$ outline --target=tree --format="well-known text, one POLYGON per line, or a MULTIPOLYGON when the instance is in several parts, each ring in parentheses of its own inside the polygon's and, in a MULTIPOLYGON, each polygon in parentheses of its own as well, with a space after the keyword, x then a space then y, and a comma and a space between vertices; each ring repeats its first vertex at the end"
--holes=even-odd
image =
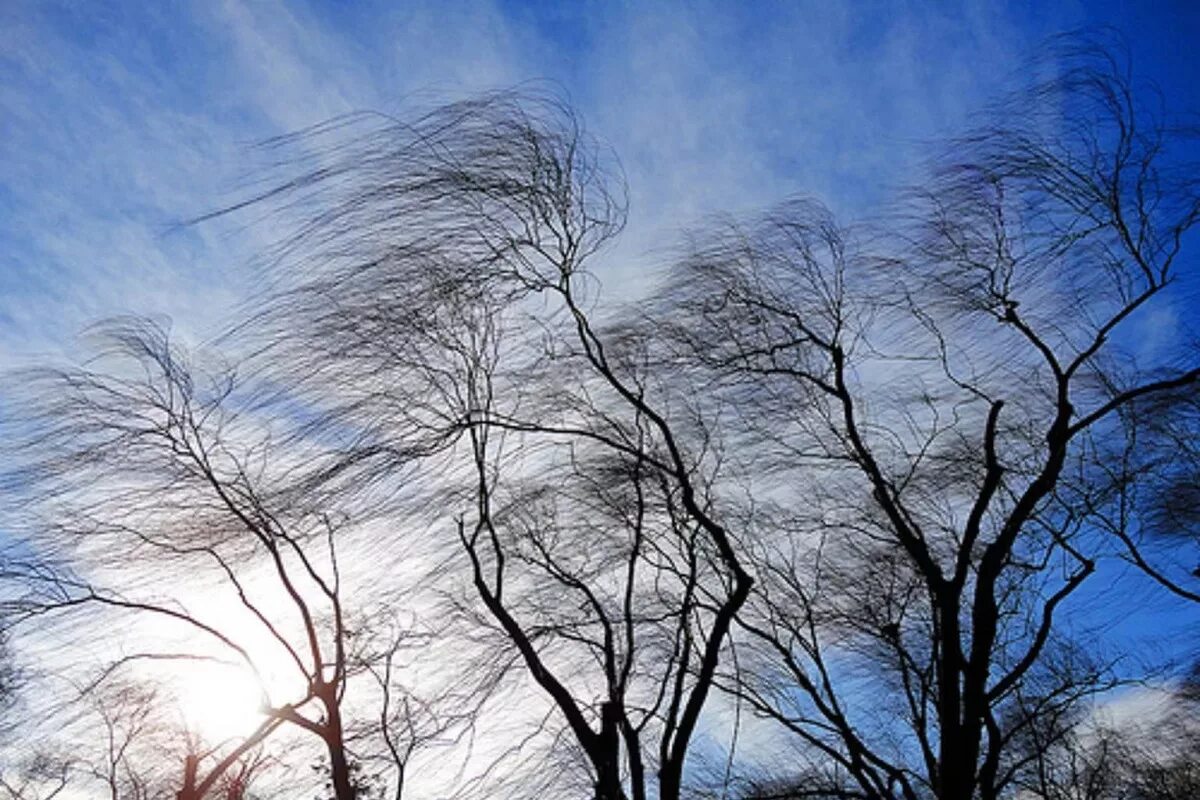
POLYGON ((1194 395, 1200 371, 1188 340, 1139 349, 1138 324, 1178 286, 1184 241, 1200 215, 1200 178, 1171 123, 1139 102, 1123 64, 1112 55, 1067 45, 1058 74, 997 108, 997 125, 957 140, 883 231, 848 231, 812 202, 785 206, 754 226, 732 226, 700 237, 663 294, 663 312, 713 404, 737 410, 726 418, 726 434, 746 442, 755 486, 758 592, 738 618, 757 667, 727 679, 728 689, 838 764, 848 778, 847 797, 993 798, 1010 794, 1028 755, 1018 745, 1037 726, 1113 684, 1095 654, 1072 655, 1060 617, 1104 557, 1138 555, 1137 530, 1147 517, 1138 492, 1154 481, 1135 452, 1154 429, 1140 422, 1149 406, 1181 423, 1180 399, 1194 395))
POLYGON ((35 756, 28 763, 21 765, 19 769, 0 773, 0 790, 6 800, 49 800, 60 795, 70 785, 72 765, 69 761, 49 758, 45 756, 35 756))
POLYGON ((79 764, 77 768, 97 780, 110 800, 144 800, 150 797, 149 779, 141 772, 131 758, 131 750, 143 742, 150 727, 155 722, 154 715, 156 699, 152 691, 147 691, 145 687, 114 684, 94 696, 94 708, 102 723, 100 755, 97 760, 79 764))
MULTIPOLYGON (((342 709, 350 678, 366 669, 354 647, 369 642, 368 631, 351 631, 354 615, 345 608, 337 542, 348 539, 344 516, 310 503, 303 485, 289 481, 285 456, 319 458, 319 453, 286 453, 270 439, 270 431, 232 403, 239 386, 231 369, 195 367, 162 328, 144 319, 114 320, 93 331, 102 356, 87 367, 24 374, 27 413, 13 424, 21 460, 8 479, 28 503, 24 529, 32 532, 3 567, 11 593, 4 608, 14 627, 52 616, 71 626, 76 640, 85 641, 97 610, 110 612, 113 626, 133 618, 144 626, 134 650, 113 647, 110 662, 82 693, 98 692, 120 672, 161 661, 232 664, 255 675, 261 689, 261 721, 231 741, 191 742, 178 767, 183 777, 178 797, 199 800, 240 776, 244 784, 259 746, 284 725, 317 738, 328 759, 332 789, 338 800, 357 796, 342 709), (176 637, 152 633, 151 620, 164 621, 176 637)), ((149 701, 137 700, 139 715, 114 714, 136 700, 129 686, 98 705, 114 753, 96 775, 118 795, 118 773, 133 775, 124 752, 149 715, 149 701)))
POLYGON ((1193 675, 1188 680, 1166 687, 1143 687, 1132 702, 1140 700, 1147 708, 1135 718, 1116 718, 1103 707, 1044 746, 1020 782, 1022 789, 1034 796, 1057 800, 1171 800, 1193 797, 1200 788, 1200 739, 1195 720, 1196 695, 1193 675))
POLYGON ((264 337, 264 373, 309 409, 302 434, 322 441, 338 435, 342 460, 323 477, 337 491, 386 493, 397 465, 418 453, 441 465, 429 493, 442 496, 437 505, 458 508, 455 525, 486 626, 495 628, 548 699, 583 756, 596 798, 649 797, 678 798, 683 788, 684 764, 734 616, 748 596, 751 581, 732 536, 711 510, 708 486, 718 460, 706 450, 707 432, 659 394, 661 380, 643 365, 638 350, 607 341, 589 317, 587 261, 624 225, 623 185, 567 108, 549 99, 500 94, 443 108, 411 125, 371 117, 350 119, 277 144, 322 148, 322 137, 336 134, 320 168, 292 180, 267 199, 286 198, 287 208, 318 209, 282 251, 300 261, 304 277, 297 287, 273 298, 249 329, 264 337))

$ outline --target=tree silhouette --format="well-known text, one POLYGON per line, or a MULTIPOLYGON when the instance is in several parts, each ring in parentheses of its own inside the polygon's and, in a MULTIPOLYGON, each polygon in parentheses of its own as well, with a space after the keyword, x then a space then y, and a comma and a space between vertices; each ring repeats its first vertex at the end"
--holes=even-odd
POLYGON ((342 462, 328 468, 324 480, 339 491, 386 491, 397 459, 435 453, 441 466, 430 492, 456 511, 456 528, 484 614, 551 701, 584 756, 596 797, 646 797, 654 781, 662 798, 680 796, 685 759, 734 615, 748 595, 750 581, 730 534, 709 509, 708 485, 715 463, 687 416, 654 396, 659 379, 615 343, 607 342, 589 317, 587 262, 624 224, 623 184, 567 108, 551 100, 500 94, 443 108, 411 125, 366 116, 308 132, 297 141, 309 147, 336 132, 321 169, 294 179, 279 190, 289 208, 320 208, 282 252, 303 262, 305 277, 296 288, 275 296, 247 328, 262 338, 263 374, 307 405, 303 435, 323 440, 338 435, 342 462))
MULTIPOLYGON (((346 519, 310 503, 302 485, 290 480, 283 447, 233 402, 238 382, 229 368, 198 366, 152 321, 114 320, 93 331, 101 356, 87 367, 24 374, 28 413, 14 426, 25 454, 9 478, 21 487, 29 504, 24 522, 40 557, 15 555, 4 563, 5 576, 15 591, 4 605, 13 626, 52 617, 82 643, 94 636, 97 611, 110 612, 109 625, 121 625, 121 619, 160 620, 173 631, 192 636, 182 644, 150 637, 118 651, 83 693, 89 694, 137 665, 157 662, 233 664, 257 676, 262 690, 260 723, 233 740, 189 745, 178 797, 199 800, 242 775, 259 745, 285 726, 315 737, 324 748, 337 800, 355 797, 343 704, 349 680, 369 666, 354 648, 369 642, 368 632, 349 630, 356 617, 344 607, 338 545, 346 519), (283 663, 285 672, 270 685, 263 669, 283 663), (214 597, 229 598, 228 610, 217 610, 214 597)), ((113 756, 100 777, 116 796, 117 768, 128 771, 126 759, 113 756)), ((102 712, 106 735, 135 735, 136 728, 102 712)), ((122 708, 132 700, 129 688, 112 701, 122 708)))
POLYGON ((733 225, 701 235, 668 283, 661 305, 715 409, 731 407, 726 433, 745 443, 751 473, 771 502, 751 498, 758 545, 759 591, 739 619, 756 667, 727 679, 730 690, 838 765, 852 786, 845 796, 991 798, 1008 793, 1026 759, 1017 746, 1029 727, 1112 685, 1101 655, 1069 648, 1059 615, 1106 557, 1130 556, 1148 570, 1137 538, 1149 515, 1140 498, 1157 480, 1137 451, 1156 430, 1143 422, 1149 410, 1178 424, 1200 377, 1191 341, 1139 351, 1138 328, 1150 308, 1171 302, 1185 239, 1200 215, 1200 184, 1182 133, 1137 100, 1125 67, 1115 56, 1066 44, 1059 73, 996 108, 996 124, 956 140, 882 231, 847 230, 812 202, 787 205, 752 226, 733 225), (887 699, 863 706, 862 692, 887 699))

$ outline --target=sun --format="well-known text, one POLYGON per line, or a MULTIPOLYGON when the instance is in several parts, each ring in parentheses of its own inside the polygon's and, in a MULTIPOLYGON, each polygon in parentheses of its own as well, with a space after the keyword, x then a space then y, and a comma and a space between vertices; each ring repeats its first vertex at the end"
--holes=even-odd
POLYGON ((184 719, 189 729, 203 740, 214 744, 231 739, 244 737, 252 733, 263 721, 263 708, 267 698, 263 687, 251 672, 243 667, 220 663, 205 663, 180 673, 179 698, 184 719))

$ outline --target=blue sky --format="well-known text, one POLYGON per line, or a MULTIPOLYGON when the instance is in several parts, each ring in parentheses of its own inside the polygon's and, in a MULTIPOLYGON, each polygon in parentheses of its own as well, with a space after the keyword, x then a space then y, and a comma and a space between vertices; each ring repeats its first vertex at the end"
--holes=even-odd
MULTIPOLYGON (((716 211, 747 213, 794 194, 817 196, 845 218, 872 213, 894 188, 917 175, 923 143, 962 129, 984 102, 1011 85, 1022 62, 1050 34, 1086 26, 1113 26, 1129 41, 1138 77, 1159 83, 1173 107, 1200 109, 1200 3, 1192 2, 730 2, 245 2, 42 2, 6 0, 0 4, 0 368, 75 351, 74 335, 90 321, 123 311, 168 316, 183 334, 201 338, 216 334, 259 279, 251 259, 274 233, 237 218, 182 228, 175 224, 241 197, 254 142, 359 109, 397 113, 488 89, 533 82, 569 96, 593 132, 618 152, 631 184, 631 221, 622 245, 601 268, 600 279, 612 288, 634 286, 676 239, 678 228, 716 211)), ((1110 617, 1116 638, 1147 633, 1147 619, 1164 630, 1195 629, 1195 614, 1141 587, 1127 595, 1140 612, 1110 617)))
POLYGON ((259 278, 251 259, 274 232, 236 219, 181 229, 176 223, 241 197, 254 142, 354 110, 371 109, 397 113, 491 88, 534 82, 570 97, 594 134, 613 146, 631 182, 631 222, 622 246, 600 269, 609 286, 632 287, 676 240, 677 229, 715 211, 750 212, 793 194, 816 196, 847 218, 870 213, 896 187, 917 174, 923 143, 963 128, 985 101, 1011 84, 1023 60, 1050 34, 1085 26, 1112 26, 1127 39, 1139 77, 1158 83, 1174 107, 1200 109, 1200 81, 1193 50, 1200 37, 1200 4, 1181 2, 996 3, 814 2, 475 3, 357 2, 7 2, 0 6, 0 366, 15 365, 76 349, 76 332, 101 316, 129 312, 168 316, 180 332, 200 339, 217 332, 259 278))
POLYGON ((256 278, 247 260, 271 232, 227 223, 182 230, 172 224, 231 200, 250 162, 248 144, 349 111, 368 108, 396 113, 489 88, 539 80, 570 96, 592 130, 618 151, 631 180, 632 222, 623 246, 608 265, 612 284, 635 280, 651 255, 672 245, 677 228, 713 211, 747 212, 792 194, 814 195, 849 217, 876 204, 913 169, 920 142, 963 127, 972 111, 1010 81, 1017 66, 1048 34, 1085 25, 1113 25, 1128 37, 1140 75, 1162 83, 1170 96, 1198 108, 1191 49, 1200 31, 1200 7, 1187 3, 911 3, 897 2, 616 3, 122 2, 10 2, 0 5, 0 362, 18 363, 39 353, 72 348, 72 336, 92 319, 124 311, 167 315, 180 330, 203 335, 215 329, 256 278))
POLYGON ((98 317, 127 312, 168 316, 180 333, 199 339, 217 333, 260 277, 251 260, 274 233, 243 218, 181 228, 177 223, 241 197, 255 142, 348 112, 367 108, 400 114, 478 91, 532 82, 570 97, 592 132, 615 148, 629 177, 631 221, 620 248, 599 269, 609 287, 634 288, 677 240, 677 229, 713 212, 748 213, 794 194, 819 197, 845 219, 869 213, 897 186, 918 175, 923 143, 962 129, 982 104, 1019 78, 1019 66, 1051 34, 1082 27, 1112 26, 1127 39, 1138 77, 1157 83, 1175 108, 1200 109, 1200 74, 1193 51, 1200 38, 1200 4, 1189 2, 745 2, 278 2, 66 2, 11 0, 0 4, 0 367, 76 351, 76 333, 98 317))

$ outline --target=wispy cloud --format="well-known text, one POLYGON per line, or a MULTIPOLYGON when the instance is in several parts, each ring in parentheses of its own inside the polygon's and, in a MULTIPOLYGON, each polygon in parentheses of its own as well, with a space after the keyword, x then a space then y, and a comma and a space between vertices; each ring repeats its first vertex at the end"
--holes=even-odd
POLYGON ((334 6, 231 2, 162 6, 9 4, 4 12, 0 48, 0 352, 5 360, 64 345, 84 323, 105 315, 127 311, 170 315, 185 331, 210 331, 254 282, 246 267, 248 256, 275 232, 219 224, 178 231, 173 223, 228 202, 247 163, 246 144, 353 110, 368 108, 394 112, 490 88, 548 79, 573 98, 594 132, 616 149, 630 177, 633 216, 627 241, 613 262, 620 282, 643 267, 643 254, 672 242, 676 227, 718 210, 747 211, 792 193, 815 193, 845 211, 878 199, 878 187, 901 179, 914 143, 960 121, 979 96, 995 88, 1034 35, 983 3, 953 14, 887 4, 868 15, 848 5, 787 4, 774 8, 688 3, 542 9, 516 4, 334 6))

